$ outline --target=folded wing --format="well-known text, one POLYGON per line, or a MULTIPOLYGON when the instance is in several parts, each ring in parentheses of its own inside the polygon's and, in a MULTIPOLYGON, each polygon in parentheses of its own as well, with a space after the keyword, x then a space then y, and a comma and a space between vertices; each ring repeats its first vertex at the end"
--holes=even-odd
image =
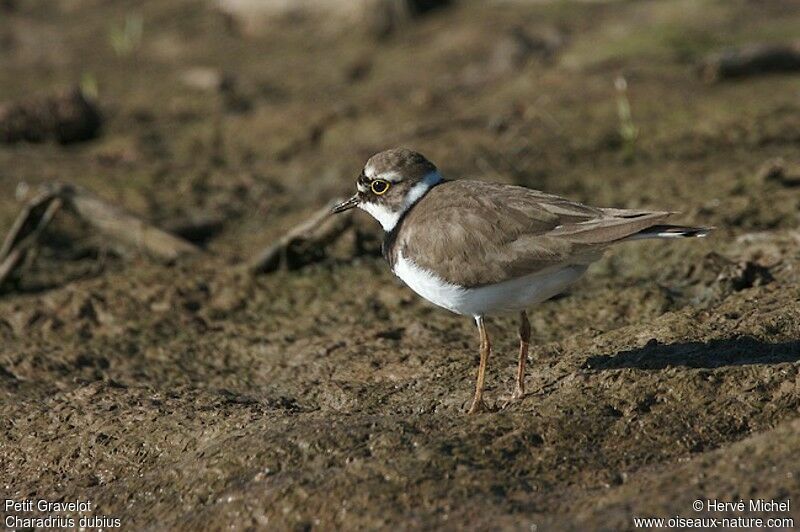
POLYGON ((607 245, 631 238, 649 238, 663 236, 655 232, 648 233, 648 229, 657 228, 673 236, 680 234, 681 229, 701 231, 697 228, 663 225, 670 212, 596 208, 553 195, 521 187, 473 181, 450 181, 435 187, 410 210, 394 237, 393 253, 402 253, 405 258, 412 258, 416 265, 460 286, 472 287, 501 282, 540 271, 590 263, 600 258, 607 245))

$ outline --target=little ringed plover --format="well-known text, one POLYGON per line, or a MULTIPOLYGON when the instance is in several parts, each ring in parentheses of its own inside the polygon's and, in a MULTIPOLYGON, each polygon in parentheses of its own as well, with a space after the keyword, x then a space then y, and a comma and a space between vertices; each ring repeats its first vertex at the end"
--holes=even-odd
POLYGON ((435 166, 421 154, 407 149, 391 149, 376 154, 368 160, 356 183, 357 193, 332 209, 338 213, 356 207, 366 211, 381 224, 385 232, 383 253, 395 274, 416 293, 437 306, 475 319, 480 335, 480 361, 475 392, 469 414, 484 410, 483 394, 486 366, 492 347, 483 321, 487 315, 519 311, 520 319, 519 335, 520 343, 516 385, 512 400, 524 396, 524 380, 530 337, 527 309, 562 292, 582 276, 590 264, 598 260, 609 245, 637 239, 704 237, 709 229, 665 224, 672 212, 591 207, 568 199, 523 187, 477 181, 444 179, 435 166))

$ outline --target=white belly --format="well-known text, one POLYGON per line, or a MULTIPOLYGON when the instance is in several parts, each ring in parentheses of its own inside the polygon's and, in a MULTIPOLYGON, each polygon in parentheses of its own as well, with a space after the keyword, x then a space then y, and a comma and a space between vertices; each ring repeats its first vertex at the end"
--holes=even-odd
POLYGON ((434 304, 461 315, 480 316, 524 310, 535 304, 546 300, 561 292, 581 277, 589 266, 583 265, 561 266, 492 285, 488 285, 475 288, 466 288, 445 282, 430 272, 420 268, 400 255, 395 264, 394 273, 404 281, 414 292, 434 304))

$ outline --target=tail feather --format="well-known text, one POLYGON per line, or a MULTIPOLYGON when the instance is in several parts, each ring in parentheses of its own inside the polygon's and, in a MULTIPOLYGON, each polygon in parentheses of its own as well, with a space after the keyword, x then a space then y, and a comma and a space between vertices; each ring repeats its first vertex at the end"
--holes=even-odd
POLYGON ((682 226, 674 225, 654 225, 636 233, 624 240, 632 240, 658 238, 701 238, 707 236, 712 228, 682 226))

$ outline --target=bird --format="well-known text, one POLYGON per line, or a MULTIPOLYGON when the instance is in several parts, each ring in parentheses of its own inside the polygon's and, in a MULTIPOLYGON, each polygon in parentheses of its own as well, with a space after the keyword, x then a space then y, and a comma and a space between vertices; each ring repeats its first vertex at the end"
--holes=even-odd
POLYGON ((600 208, 525 187, 475 180, 446 180, 434 164, 418 152, 404 148, 393 148, 378 153, 369 158, 356 181, 356 194, 331 208, 334 214, 357 208, 365 211, 380 223, 384 231, 382 251, 394 274, 422 298, 455 314, 472 317, 477 325, 479 340, 479 362, 474 395, 467 414, 474 414, 490 410, 483 398, 487 365, 492 349, 485 322, 487 317, 499 314, 519 313, 519 348, 515 388, 508 401, 521 400, 525 394, 525 368, 530 347, 531 329, 527 313, 530 308, 561 293, 583 276, 590 264, 601 258, 607 248, 618 243, 642 239, 696 238, 706 236, 711 228, 667 224, 666 220, 675 212, 634 209, 600 208))

